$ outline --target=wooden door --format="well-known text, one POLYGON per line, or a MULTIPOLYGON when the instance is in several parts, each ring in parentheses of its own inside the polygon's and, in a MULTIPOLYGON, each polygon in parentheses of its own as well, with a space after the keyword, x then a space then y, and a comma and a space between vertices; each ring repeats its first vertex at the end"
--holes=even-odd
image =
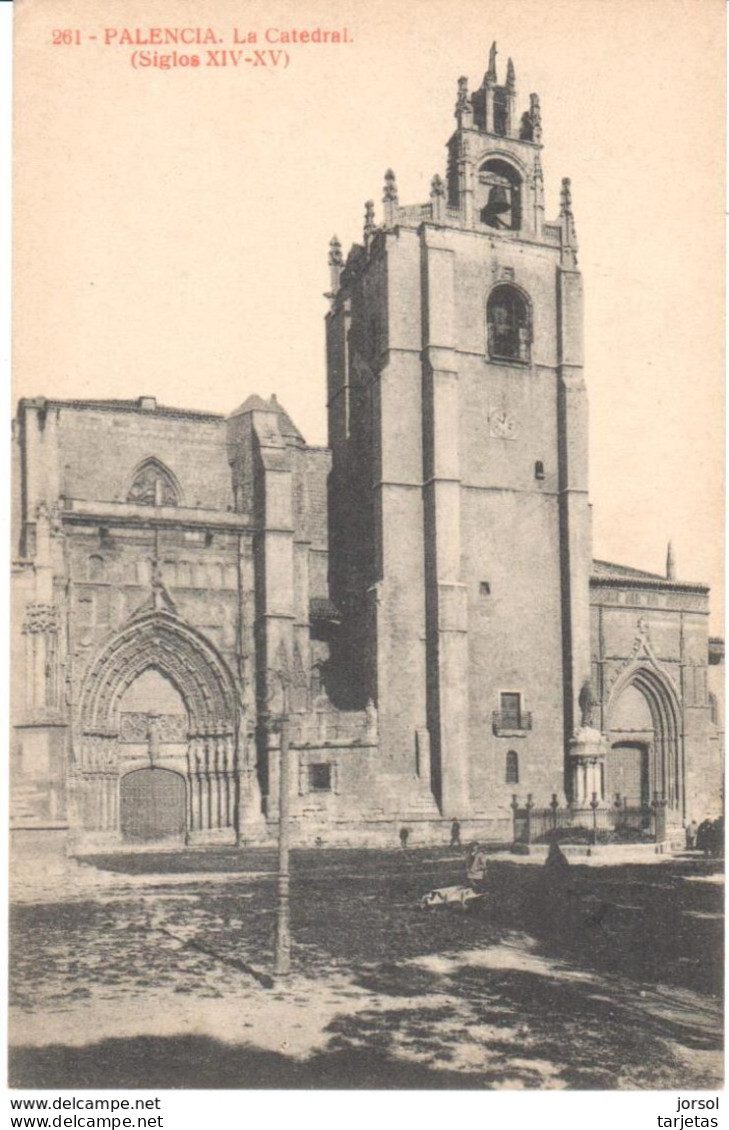
POLYGON ((616 794, 620 794, 622 802, 630 806, 645 805, 649 803, 648 762, 648 746, 643 743, 618 743, 612 747, 608 755, 606 765, 606 799, 610 802, 614 800, 616 794))
POLYGON ((176 772, 155 767, 133 771, 122 778, 120 786, 120 824, 123 841, 128 842, 152 842, 164 840, 183 840, 186 826, 186 790, 184 778, 176 772))

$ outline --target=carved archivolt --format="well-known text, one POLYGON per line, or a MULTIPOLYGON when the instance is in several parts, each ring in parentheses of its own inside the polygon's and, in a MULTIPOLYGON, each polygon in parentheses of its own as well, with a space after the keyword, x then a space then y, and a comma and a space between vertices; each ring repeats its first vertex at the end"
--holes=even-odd
POLYGON ((607 678, 607 688, 610 704, 614 702, 622 689, 632 680, 632 675, 642 667, 649 666, 655 671, 659 678, 668 685, 678 707, 680 696, 672 679, 653 651, 650 638, 650 627, 647 619, 642 616, 637 619, 637 631, 630 653, 613 668, 607 678))
POLYGON ((680 698, 672 679, 656 665, 651 665, 638 661, 621 670, 611 688, 606 708, 607 717, 628 685, 635 685, 645 692, 650 702, 660 703, 664 716, 676 726, 681 714, 680 698))
POLYGON ((127 688, 147 669, 156 669, 170 680, 182 696, 189 715, 190 736, 235 732, 236 698, 234 680, 222 657, 208 640, 174 614, 164 609, 156 609, 135 617, 107 643, 87 673, 81 695, 81 723, 85 733, 116 733, 119 725, 118 710, 120 701, 127 688))

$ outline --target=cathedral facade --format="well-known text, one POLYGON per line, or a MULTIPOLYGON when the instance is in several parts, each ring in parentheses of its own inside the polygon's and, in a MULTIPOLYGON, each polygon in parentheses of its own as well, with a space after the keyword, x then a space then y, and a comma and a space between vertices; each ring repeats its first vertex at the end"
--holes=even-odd
POLYGON ((151 396, 132 401, 72 401, 40 397, 20 401, 14 432, 14 484, 12 817, 18 843, 55 835, 77 853, 151 844, 265 844, 277 833, 282 729, 294 762, 289 801, 296 843, 394 843, 405 826, 415 842, 442 841, 453 818, 482 839, 510 840, 513 803, 665 805, 670 824, 716 814, 721 806, 722 721, 710 674, 724 653, 708 635, 708 589, 678 579, 671 552, 664 577, 593 559, 587 473, 587 395, 583 376, 582 295, 570 182, 563 180, 559 216, 545 217, 539 98, 520 113, 512 62, 499 82, 494 48, 483 81, 473 93, 460 78, 445 179, 435 175, 426 204, 401 205, 394 173, 386 172, 381 220, 367 202, 362 241, 345 256, 336 238, 330 243, 327 342, 328 448, 309 447, 277 398, 253 395, 227 417, 160 406, 151 396))

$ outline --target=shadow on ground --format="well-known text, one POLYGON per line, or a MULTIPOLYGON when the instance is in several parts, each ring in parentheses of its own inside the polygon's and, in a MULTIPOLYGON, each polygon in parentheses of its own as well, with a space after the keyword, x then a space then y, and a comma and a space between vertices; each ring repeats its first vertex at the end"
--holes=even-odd
MULTIPOLYGON (((460 881, 463 862, 448 852, 379 853, 297 852, 292 883, 293 955, 299 974, 311 984, 311 1000, 299 1007, 316 1007, 316 990, 343 978, 358 999, 351 1006, 343 990, 321 1047, 302 1058, 204 1036, 138 1036, 71 1046, 16 1047, 10 1053, 10 1085, 27 1087, 406 1088, 556 1087, 578 1089, 712 1087, 720 1084, 723 888, 705 880, 716 865, 693 859, 656 865, 571 866, 564 876, 551 879, 544 867, 499 860, 490 864, 487 898, 466 911, 421 911, 416 900, 431 887, 460 881)), ((195 999, 224 995, 224 983, 215 984, 211 969, 261 987, 260 971, 270 968, 275 883, 261 880, 259 859, 254 883, 241 874, 241 855, 202 856, 184 889, 163 881, 177 869, 171 857, 108 860, 109 869, 158 867, 160 883, 153 891, 116 892, 113 899, 19 906, 13 909, 12 993, 21 1009, 82 1007, 92 988, 119 995, 163 989, 195 999), (216 887, 205 883, 204 860, 211 871, 231 870, 231 882, 216 887)))
POLYGON ((457 1072, 435 1071, 424 1065, 399 1063, 377 1048, 349 1047, 318 1053, 302 1063, 284 1055, 245 1046, 232 1046, 213 1039, 201 1037, 142 1038, 109 1040, 81 1048, 52 1046, 36 1049, 17 1049, 11 1052, 9 1080, 10 1087, 91 1088, 155 1089, 160 1088, 300 1089, 309 1088, 360 1089, 475 1087, 487 1086, 479 1077, 470 1082, 457 1072))

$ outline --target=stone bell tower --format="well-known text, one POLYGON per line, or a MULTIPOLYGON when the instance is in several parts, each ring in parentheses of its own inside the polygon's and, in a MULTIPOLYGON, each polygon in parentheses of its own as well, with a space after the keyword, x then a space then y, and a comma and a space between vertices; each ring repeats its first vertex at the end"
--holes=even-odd
POLYGON ((372 201, 366 204, 363 243, 353 246, 345 262, 337 239, 330 244, 331 306, 327 324, 329 435, 333 456, 330 501, 331 596, 343 614, 339 660, 378 703, 383 771, 400 776, 405 791, 416 777, 427 780, 442 816, 504 822, 512 794, 531 792, 539 804, 564 791, 571 738, 580 725, 579 695, 590 674, 589 626, 590 516, 587 490, 587 405, 582 373, 582 290, 569 180, 563 180, 558 218, 545 220, 540 101, 533 93, 521 114, 512 60, 500 84, 494 44, 483 80, 475 92, 460 78, 445 180, 434 175, 427 204, 401 205, 394 172, 385 174, 382 223, 376 224, 372 201))

